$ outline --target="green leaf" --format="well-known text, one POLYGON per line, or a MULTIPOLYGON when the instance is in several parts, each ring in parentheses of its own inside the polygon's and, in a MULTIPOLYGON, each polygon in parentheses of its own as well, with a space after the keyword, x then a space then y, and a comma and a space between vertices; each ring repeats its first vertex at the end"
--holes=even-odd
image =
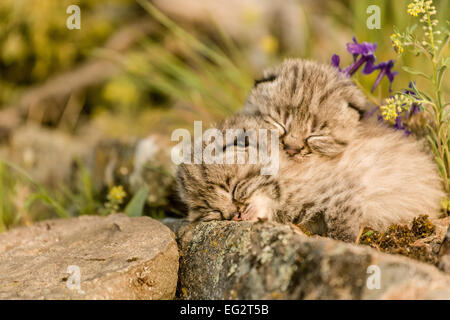
POLYGON ((442 61, 442 65, 448 67, 450 67, 450 57, 445 57, 447 58, 443 58, 442 61))
POLYGON ((142 216, 145 203, 147 199, 149 191, 147 186, 145 186, 140 188, 127 205, 125 209, 125 214, 130 217, 133 217, 142 216))
POLYGON ((439 90, 441 86, 441 81, 444 73, 447 67, 446 65, 442 65, 438 70, 437 79, 437 86, 439 90))
POLYGON ((423 91, 419 90, 418 91, 420 96, 424 97, 427 100, 434 103, 434 102, 433 98, 423 91))
POLYGON ((447 175, 446 168, 442 159, 438 157, 435 157, 435 160, 438 165, 438 168, 442 178, 445 179, 447 179, 447 175))
POLYGON ((405 66, 403 66, 402 69, 407 72, 414 75, 419 75, 429 80, 431 79, 430 76, 429 76, 422 72, 418 70, 405 66))
POLYGON ((432 151, 435 156, 439 155, 439 153, 434 140, 433 139, 429 134, 427 137, 427 138, 429 142, 432 149, 432 151))
POLYGON ((369 231, 362 235, 368 237, 374 234, 374 231, 373 230, 369 230, 369 231))

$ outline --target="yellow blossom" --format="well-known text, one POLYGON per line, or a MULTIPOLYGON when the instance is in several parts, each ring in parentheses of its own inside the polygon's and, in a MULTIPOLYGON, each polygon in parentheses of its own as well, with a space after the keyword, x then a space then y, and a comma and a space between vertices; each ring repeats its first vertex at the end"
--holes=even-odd
POLYGON ((110 190, 108 194, 108 199, 116 201, 121 204, 123 200, 127 195, 122 186, 120 185, 118 186, 113 186, 110 190))
POLYGON ((391 36, 392 44, 394 49, 398 54, 402 54, 404 50, 404 49, 400 40, 397 34, 392 34, 391 36))
POLYGON ((414 0, 414 2, 410 3, 408 6, 407 13, 413 16, 417 17, 419 13, 425 13, 424 2, 424 0, 414 0))
POLYGON ((261 39, 261 46, 264 52, 271 54, 275 53, 278 49, 278 40, 274 37, 270 35, 267 35, 261 39))
POLYGON ((411 106, 414 101, 406 96, 397 94, 393 97, 389 98, 385 100, 385 104, 380 107, 381 113, 383 118, 387 121, 391 121, 396 119, 398 115, 405 111, 409 110, 411 106))
POLYGON ((397 115, 397 106, 393 98, 388 98, 390 99, 386 99, 386 104, 381 106, 380 107, 381 113, 383 118, 388 121, 396 119, 397 115))

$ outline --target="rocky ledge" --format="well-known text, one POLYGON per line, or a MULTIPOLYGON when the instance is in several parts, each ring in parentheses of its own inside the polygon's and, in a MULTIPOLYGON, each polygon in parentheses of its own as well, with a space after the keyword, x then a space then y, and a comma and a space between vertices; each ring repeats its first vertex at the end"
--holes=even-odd
POLYGON ((232 222, 221 221, 186 225, 188 224, 171 220, 164 222, 176 232, 180 253, 180 261, 177 297, 183 299, 450 299, 450 276, 440 271, 436 267, 401 256, 382 253, 370 247, 351 244, 320 237, 309 237, 294 226, 266 223, 232 222))
POLYGON ((444 272, 448 269, 448 238, 441 247, 441 258, 440 268, 402 256, 380 252, 371 247, 346 243, 316 236, 311 237, 305 234, 296 226, 271 223, 259 223, 224 221, 190 224, 182 220, 168 219, 163 221, 167 226, 156 220, 146 217, 131 218, 118 214, 105 217, 90 216, 61 220, 49 220, 27 227, 15 229, 0 235, 0 299, 249 299, 450 299, 450 275, 444 272))
POLYGON ((179 255, 173 233, 161 223, 148 217, 130 218, 124 215, 117 214, 106 217, 85 216, 71 219, 46 221, 27 227, 15 229, 0 235, 0 299, 170 299, 174 297, 176 287, 179 255))

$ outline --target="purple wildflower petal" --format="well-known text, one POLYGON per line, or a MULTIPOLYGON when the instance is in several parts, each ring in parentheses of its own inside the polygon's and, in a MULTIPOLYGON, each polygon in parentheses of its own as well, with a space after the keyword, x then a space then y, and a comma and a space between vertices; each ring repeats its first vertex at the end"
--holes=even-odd
POLYGON ((356 61, 349 66, 345 69, 344 68, 344 73, 345 73, 350 76, 351 76, 366 62, 366 58, 362 57, 356 61))
POLYGON ((420 105, 416 103, 413 103, 411 106, 410 110, 408 111, 412 114, 416 114, 420 112, 421 112, 420 105))
POLYGON ((402 123, 402 119, 400 115, 399 114, 396 118, 395 123, 393 127, 397 130, 403 130, 405 129, 405 125, 406 124, 402 123))
POLYGON ((374 53, 377 47, 376 43, 370 43, 364 42, 360 44, 357 41, 355 37, 353 37, 353 43, 347 43, 347 50, 353 55, 354 61, 351 65, 347 67, 344 71, 347 75, 352 76, 359 68, 365 64, 363 71, 364 74, 369 74, 373 72, 375 67, 374 63, 375 59, 374 53))
POLYGON ((337 68, 338 68, 339 71, 342 71, 340 67, 340 59, 339 55, 335 54, 334 53, 331 59, 331 65, 337 68))
POLYGON ((368 56, 367 59, 366 63, 362 72, 367 75, 368 74, 370 74, 376 70, 376 65, 374 64, 375 60, 375 57, 373 56, 368 56))
POLYGON ((382 62, 376 66, 375 67, 374 69, 379 69, 380 71, 375 81, 371 91, 373 92, 378 85, 379 85, 381 81, 384 76, 388 76, 387 77, 389 81, 389 89, 390 93, 392 90, 391 86, 395 76, 399 73, 391 71, 393 66, 394 66, 394 60, 390 60, 386 62, 382 62))
POLYGON ((348 52, 354 55, 358 55, 367 56, 372 55, 376 52, 377 45, 376 43, 372 43, 364 42, 360 44, 357 42, 355 37, 353 37, 353 42, 355 43, 349 43, 347 44, 347 48, 348 52))

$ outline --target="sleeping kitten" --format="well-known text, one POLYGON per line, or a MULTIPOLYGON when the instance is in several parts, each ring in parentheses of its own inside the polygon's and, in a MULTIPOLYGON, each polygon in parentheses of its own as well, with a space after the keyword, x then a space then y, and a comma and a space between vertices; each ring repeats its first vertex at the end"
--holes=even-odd
MULTIPOLYGON (((327 156, 322 153, 310 153, 299 162, 293 161, 287 153, 279 153, 279 169, 277 175, 260 175, 261 164, 180 164, 177 176, 178 188, 181 198, 189 208, 189 220, 194 221, 225 220, 270 220, 285 223, 299 223, 313 233, 322 234, 346 241, 355 241, 361 226, 370 226, 380 231, 394 223, 407 223, 415 216, 426 213, 433 218, 438 216, 440 199, 443 195, 438 174, 430 157, 421 151, 419 146, 415 140, 378 123, 369 123, 363 126, 356 126, 353 138, 347 142, 344 152, 334 157, 327 156)), ((277 128, 276 124, 268 123, 258 116, 246 115, 237 115, 221 123, 219 130, 223 131, 228 128, 257 129, 261 128, 270 129, 277 128)), ((221 147, 224 151, 229 148, 248 153, 259 146, 250 144, 241 145, 237 143, 229 145, 225 141, 221 147)))
POLYGON ((300 59, 288 59, 279 66, 265 71, 263 79, 255 81, 255 85, 251 92, 241 113, 259 115, 268 123, 277 127, 282 137, 283 149, 293 158, 299 160, 311 152, 330 157, 334 157, 343 151, 348 143, 356 137, 361 121, 371 121, 363 119, 366 112, 376 107, 368 101, 363 94, 348 77, 342 74, 334 67, 300 59))

